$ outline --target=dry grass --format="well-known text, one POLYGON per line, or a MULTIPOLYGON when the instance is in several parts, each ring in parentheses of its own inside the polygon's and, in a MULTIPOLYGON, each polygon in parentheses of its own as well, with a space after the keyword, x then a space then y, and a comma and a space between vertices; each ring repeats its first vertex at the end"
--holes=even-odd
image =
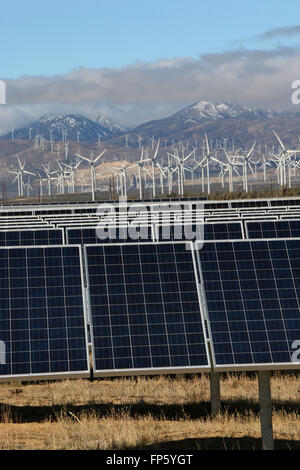
MULTIPOLYGON (((0 425, 0 449, 71 449, 107 449, 111 450, 124 449, 166 448, 195 449, 237 449, 242 448, 257 449, 261 448, 260 435, 260 424, 256 376, 238 375, 223 375, 221 382, 222 411, 215 420, 210 417, 210 397, 209 380, 206 375, 169 377, 163 376, 148 378, 143 377, 126 379, 78 380, 72 380, 26 384, 0 384, 0 392, 1 420, 0 425)), ((273 405, 273 424, 276 448, 300 449, 300 424, 299 417, 300 387, 298 375, 277 373, 271 379, 273 405)))

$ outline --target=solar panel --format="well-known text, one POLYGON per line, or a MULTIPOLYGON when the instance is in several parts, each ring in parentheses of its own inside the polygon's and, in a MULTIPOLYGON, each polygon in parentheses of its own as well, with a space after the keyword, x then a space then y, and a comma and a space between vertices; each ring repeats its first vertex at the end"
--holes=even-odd
POLYGON ((278 368, 298 368, 300 363, 293 360, 294 347, 300 336, 300 239, 291 239, 287 240, 266 240, 207 242, 197 252, 203 291, 206 298, 206 309, 213 348, 213 355, 216 367, 225 369, 278 368))
POLYGON ((246 229, 248 234, 248 238, 254 239, 255 238, 283 238, 300 237, 300 220, 294 219, 296 220, 286 220, 270 221, 266 221, 246 222, 246 229))
POLYGON ((28 230, 0 230, 0 246, 9 246, 50 245, 62 245, 64 242, 63 230, 59 229, 38 229, 40 228, 32 229, 28 230))
POLYGON ((95 226, 93 227, 86 227, 66 228, 67 243, 72 244, 88 244, 105 243, 128 242, 136 243, 138 241, 153 241, 152 226, 95 226))
POLYGON ((0 379, 5 380, 18 379, 31 380, 35 378, 55 378, 65 374, 69 376, 88 376, 89 372, 86 327, 83 298, 82 273, 79 246, 55 246, 41 247, 0 248, 0 343, 2 351, 0 365, 0 379))
POLYGON ((156 226, 157 234, 157 238, 159 241, 168 240, 185 240, 189 241, 204 240, 243 239, 242 224, 238 220, 237 222, 211 223, 206 222, 201 224, 170 224, 158 225, 156 226))
POLYGON ((203 331, 196 280, 193 252, 185 248, 186 243, 141 243, 133 244, 90 245, 85 247, 87 263, 87 275, 90 294, 90 316, 94 371, 96 375, 151 373, 194 370, 199 371, 209 370, 206 340, 203 331))

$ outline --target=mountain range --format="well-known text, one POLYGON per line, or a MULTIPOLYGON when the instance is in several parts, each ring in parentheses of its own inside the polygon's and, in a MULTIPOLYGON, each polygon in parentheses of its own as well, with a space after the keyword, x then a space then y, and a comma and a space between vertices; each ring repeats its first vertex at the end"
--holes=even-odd
POLYGON ((300 133, 300 113, 282 112, 258 109, 232 102, 198 101, 165 118, 151 121, 141 124, 134 128, 125 128, 107 117, 100 114, 93 120, 78 114, 58 115, 58 116, 47 114, 29 125, 2 136, 1 140, 31 140, 40 135, 46 140, 94 143, 105 140, 105 145, 116 147, 129 147, 137 148, 142 144, 149 147, 153 146, 153 139, 161 139, 165 146, 171 145, 172 142, 187 141, 191 144, 201 141, 206 131, 212 140, 223 139, 233 139, 237 145, 244 147, 252 144, 255 139, 264 144, 275 144, 272 130, 276 130, 286 141, 294 145, 299 142, 298 137, 300 133))
POLYGON ((17 140, 32 140, 40 136, 47 140, 58 141, 75 141, 94 142, 99 139, 104 139, 119 135, 125 132, 125 128, 123 128, 116 123, 103 116, 98 115, 95 121, 78 114, 58 115, 46 114, 36 121, 33 122, 27 127, 20 128, 13 131, 13 137, 11 132, 1 137, 1 140, 8 140, 13 138, 17 140))

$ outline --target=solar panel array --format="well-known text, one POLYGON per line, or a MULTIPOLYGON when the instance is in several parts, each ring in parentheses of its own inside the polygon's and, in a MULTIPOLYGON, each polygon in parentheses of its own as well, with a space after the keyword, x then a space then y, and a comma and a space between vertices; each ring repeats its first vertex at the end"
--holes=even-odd
POLYGON ((0 366, 0 378, 11 377, 49 377, 67 373, 73 376, 82 375, 88 375, 89 371, 87 348, 86 324, 84 310, 80 256, 79 247, 44 247, 0 248, 0 339, 2 347, 2 356, 0 366))
POLYGON ((201 272, 205 290, 207 314, 211 331, 216 366, 236 367, 267 365, 277 365, 290 367, 294 341, 300 339, 300 239, 295 240, 282 240, 206 243, 198 253, 201 272))
POLYGON ((192 251, 186 251, 185 244, 158 244, 86 246, 90 298, 92 339, 95 369, 95 373, 112 372, 124 370, 137 372, 139 370, 155 372, 182 369, 208 370, 209 366, 205 336, 203 330, 192 251))
POLYGON ((96 376, 198 371, 258 369, 300 368, 296 348, 300 341, 300 210, 293 206, 300 205, 300 200, 292 199, 283 204, 282 200, 201 202, 203 211, 198 212, 197 201, 180 201, 178 208, 165 206, 161 213, 151 200, 142 214, 133 207, 126 213, 116 210, 110 218, 92 205, 33 208, 4 210, 0 220, 0 379, 31 379, 37 377, 90 376, 89 346, 93 355, 93 371, 96 376))

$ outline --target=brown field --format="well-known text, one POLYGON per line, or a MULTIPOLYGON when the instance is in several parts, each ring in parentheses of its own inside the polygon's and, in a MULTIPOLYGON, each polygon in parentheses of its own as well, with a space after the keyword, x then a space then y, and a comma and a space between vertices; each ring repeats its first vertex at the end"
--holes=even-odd
MULTIPOLYGON (((0 383, 0 450, 7 450, 109 450, 140 449, 171 450, 175 449, 188 450, 220 449, 233 450, 261 450, 259 407, 257 385, 257 378, 255 374, 226 374, 221 377, 221 390, 222 410, 214 420, 210 415, 210 394, 209 377, 205 375, 177 376, 165 376, 88 380, 81 379, 34 383, 0 383)), ((300 449, 300 388, 299 375, 291 373, 287 374, 275 373, 271 379, 275 449, 300 449)))

